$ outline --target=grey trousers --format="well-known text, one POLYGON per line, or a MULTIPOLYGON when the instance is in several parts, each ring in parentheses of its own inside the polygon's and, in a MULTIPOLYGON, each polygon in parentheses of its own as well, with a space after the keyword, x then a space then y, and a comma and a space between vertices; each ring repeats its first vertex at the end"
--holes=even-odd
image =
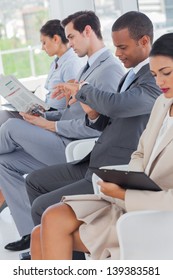
POLYGON ((26 179, 26 186, 30 201, 32 205, 32 215, 35 226, 41 223, 41 217, 43 213, 48 207, 61 201, 62 196, 68 195, 81 194, 89 194, 93 193, 93 189, 92 182, 87 180, 84 178, 87 170, 89 162, 85 162, 78 164, 72 164, 68 163, 51 166, 40 170, 35 171, 28 175, 26 179))
POLYGON ((21 117, 18 112, 14 111, 2 110, 0 110, 0 126, 4 123, 10 118, 17 118, 22 119, 22 115, 21 117))
POLYGON ((22 236, 30 233, 34 225, 31 215, 31 205, 26 190, 23 175, 42 168, 59 163, 66 163, 65 152, 65 146, 61 138, 56 134, 30 124, 20 119, 14 118, 6 121, 0 128, 0 189, 2 190, 20 235, 22 236))

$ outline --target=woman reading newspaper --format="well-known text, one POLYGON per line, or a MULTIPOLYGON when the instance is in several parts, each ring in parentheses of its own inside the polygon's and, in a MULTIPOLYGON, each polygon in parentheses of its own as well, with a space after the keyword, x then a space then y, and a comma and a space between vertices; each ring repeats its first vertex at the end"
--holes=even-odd
POLYGON ((173 163, 172 159, 173 155, 173 43, 173 33, 162 35, 154 44, 150 54, 150 69, 152 74, 155 78, 157 84, 163 92, 162 96, 158 97, 152 111, 148 124, 139 141, 138 148, 132 155, 129 165, 129 170, 136 171, 144 171, 161 189, 161 191, 143 191, 135 189, 124 189, 119 185, 102 181, 97 181, 101 191, 99 195, 83 195, 67 196, 62 199, 62 203, 49 207, 43 214, 41 225, 35 228, 32 234, 31 249, 32 259, 71 259, 73 250, 83 251, 91 254, 91 258, 96 259, 103 259, 109 257, 112 259, 118 259, 118 242, 115 225, 118 218, 126 212, 142 210, 173 210, 173 163))

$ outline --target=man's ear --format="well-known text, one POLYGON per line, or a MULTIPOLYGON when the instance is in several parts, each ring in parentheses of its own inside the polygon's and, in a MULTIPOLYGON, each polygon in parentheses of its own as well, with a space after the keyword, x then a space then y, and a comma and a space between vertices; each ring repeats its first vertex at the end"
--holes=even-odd
POLYGON ((149 36, 145 35, 139 40, 142 46, 145 46, 149 44, 150 43, 150 39, 149 36))
POLYGON ((84 30, 87 37, 88 36, 91 34, 92 29, 90 25, 86 25, 84 30))

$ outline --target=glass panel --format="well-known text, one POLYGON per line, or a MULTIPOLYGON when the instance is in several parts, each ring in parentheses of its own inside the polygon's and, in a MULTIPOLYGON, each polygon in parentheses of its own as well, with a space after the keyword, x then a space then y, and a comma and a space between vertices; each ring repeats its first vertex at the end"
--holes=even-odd
POLYGON ((5 75, 10 74, 14 74, 18 78, 22 78, 30 76, 35 76, 40 75, 47 74, 49 69, 51 59, 45 53, 41 51, 40 44, 40 36, 39 31, 42 25, 47 21, 49 16, 48 11, 48 6, 49 0, 18 0, 14 1, 8 0, 1 0, 0 3, 0 68, 1 66, 0 72, 3 72, 5 75))
POLYGON ((111 34, 111 30, 112 26, 115 21, 121 14, 119 3, 119 1, 117 0, 95 0, 95 5, 96 13, 98 16, 101 22, 102 30, 103 38, 104 36, 104 41, 107 47, 108 47, 114 51, 114 47, 112 43, 111 34))
POLYGON ((169 32, 173 32, 173 0, 138 0, 139 5, 139 9, 142 13, 143 12, 149 16, 153 23, 155 28, 155 39, 162 35, 163 34, 169 32))

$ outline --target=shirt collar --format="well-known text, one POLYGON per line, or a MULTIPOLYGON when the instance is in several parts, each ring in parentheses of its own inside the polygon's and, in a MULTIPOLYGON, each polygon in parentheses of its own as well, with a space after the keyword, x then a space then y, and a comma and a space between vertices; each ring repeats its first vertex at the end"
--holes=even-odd
POLYGON ((58 58, 58 56, 56 61, 55 59, 55 63, 59 64, 58 65, 59 68, 66 60, 67 60, 70 55, 72 55, 73 51, 74 52, 72 48, 69 48, 62 56, 58 58))
POLYGON ((101 48, 101 49, 97 51, 88 58, 89 67, 90 66, 91 66, 101 54, 105 52, 107 49, 108 48, 105 47, 101 48))
POLYGON ((137 74, 138 71, 145 65, 149 63, 149 58, 146 59, 138 64, 138 65, 133 68, 134 73, 137 74))

